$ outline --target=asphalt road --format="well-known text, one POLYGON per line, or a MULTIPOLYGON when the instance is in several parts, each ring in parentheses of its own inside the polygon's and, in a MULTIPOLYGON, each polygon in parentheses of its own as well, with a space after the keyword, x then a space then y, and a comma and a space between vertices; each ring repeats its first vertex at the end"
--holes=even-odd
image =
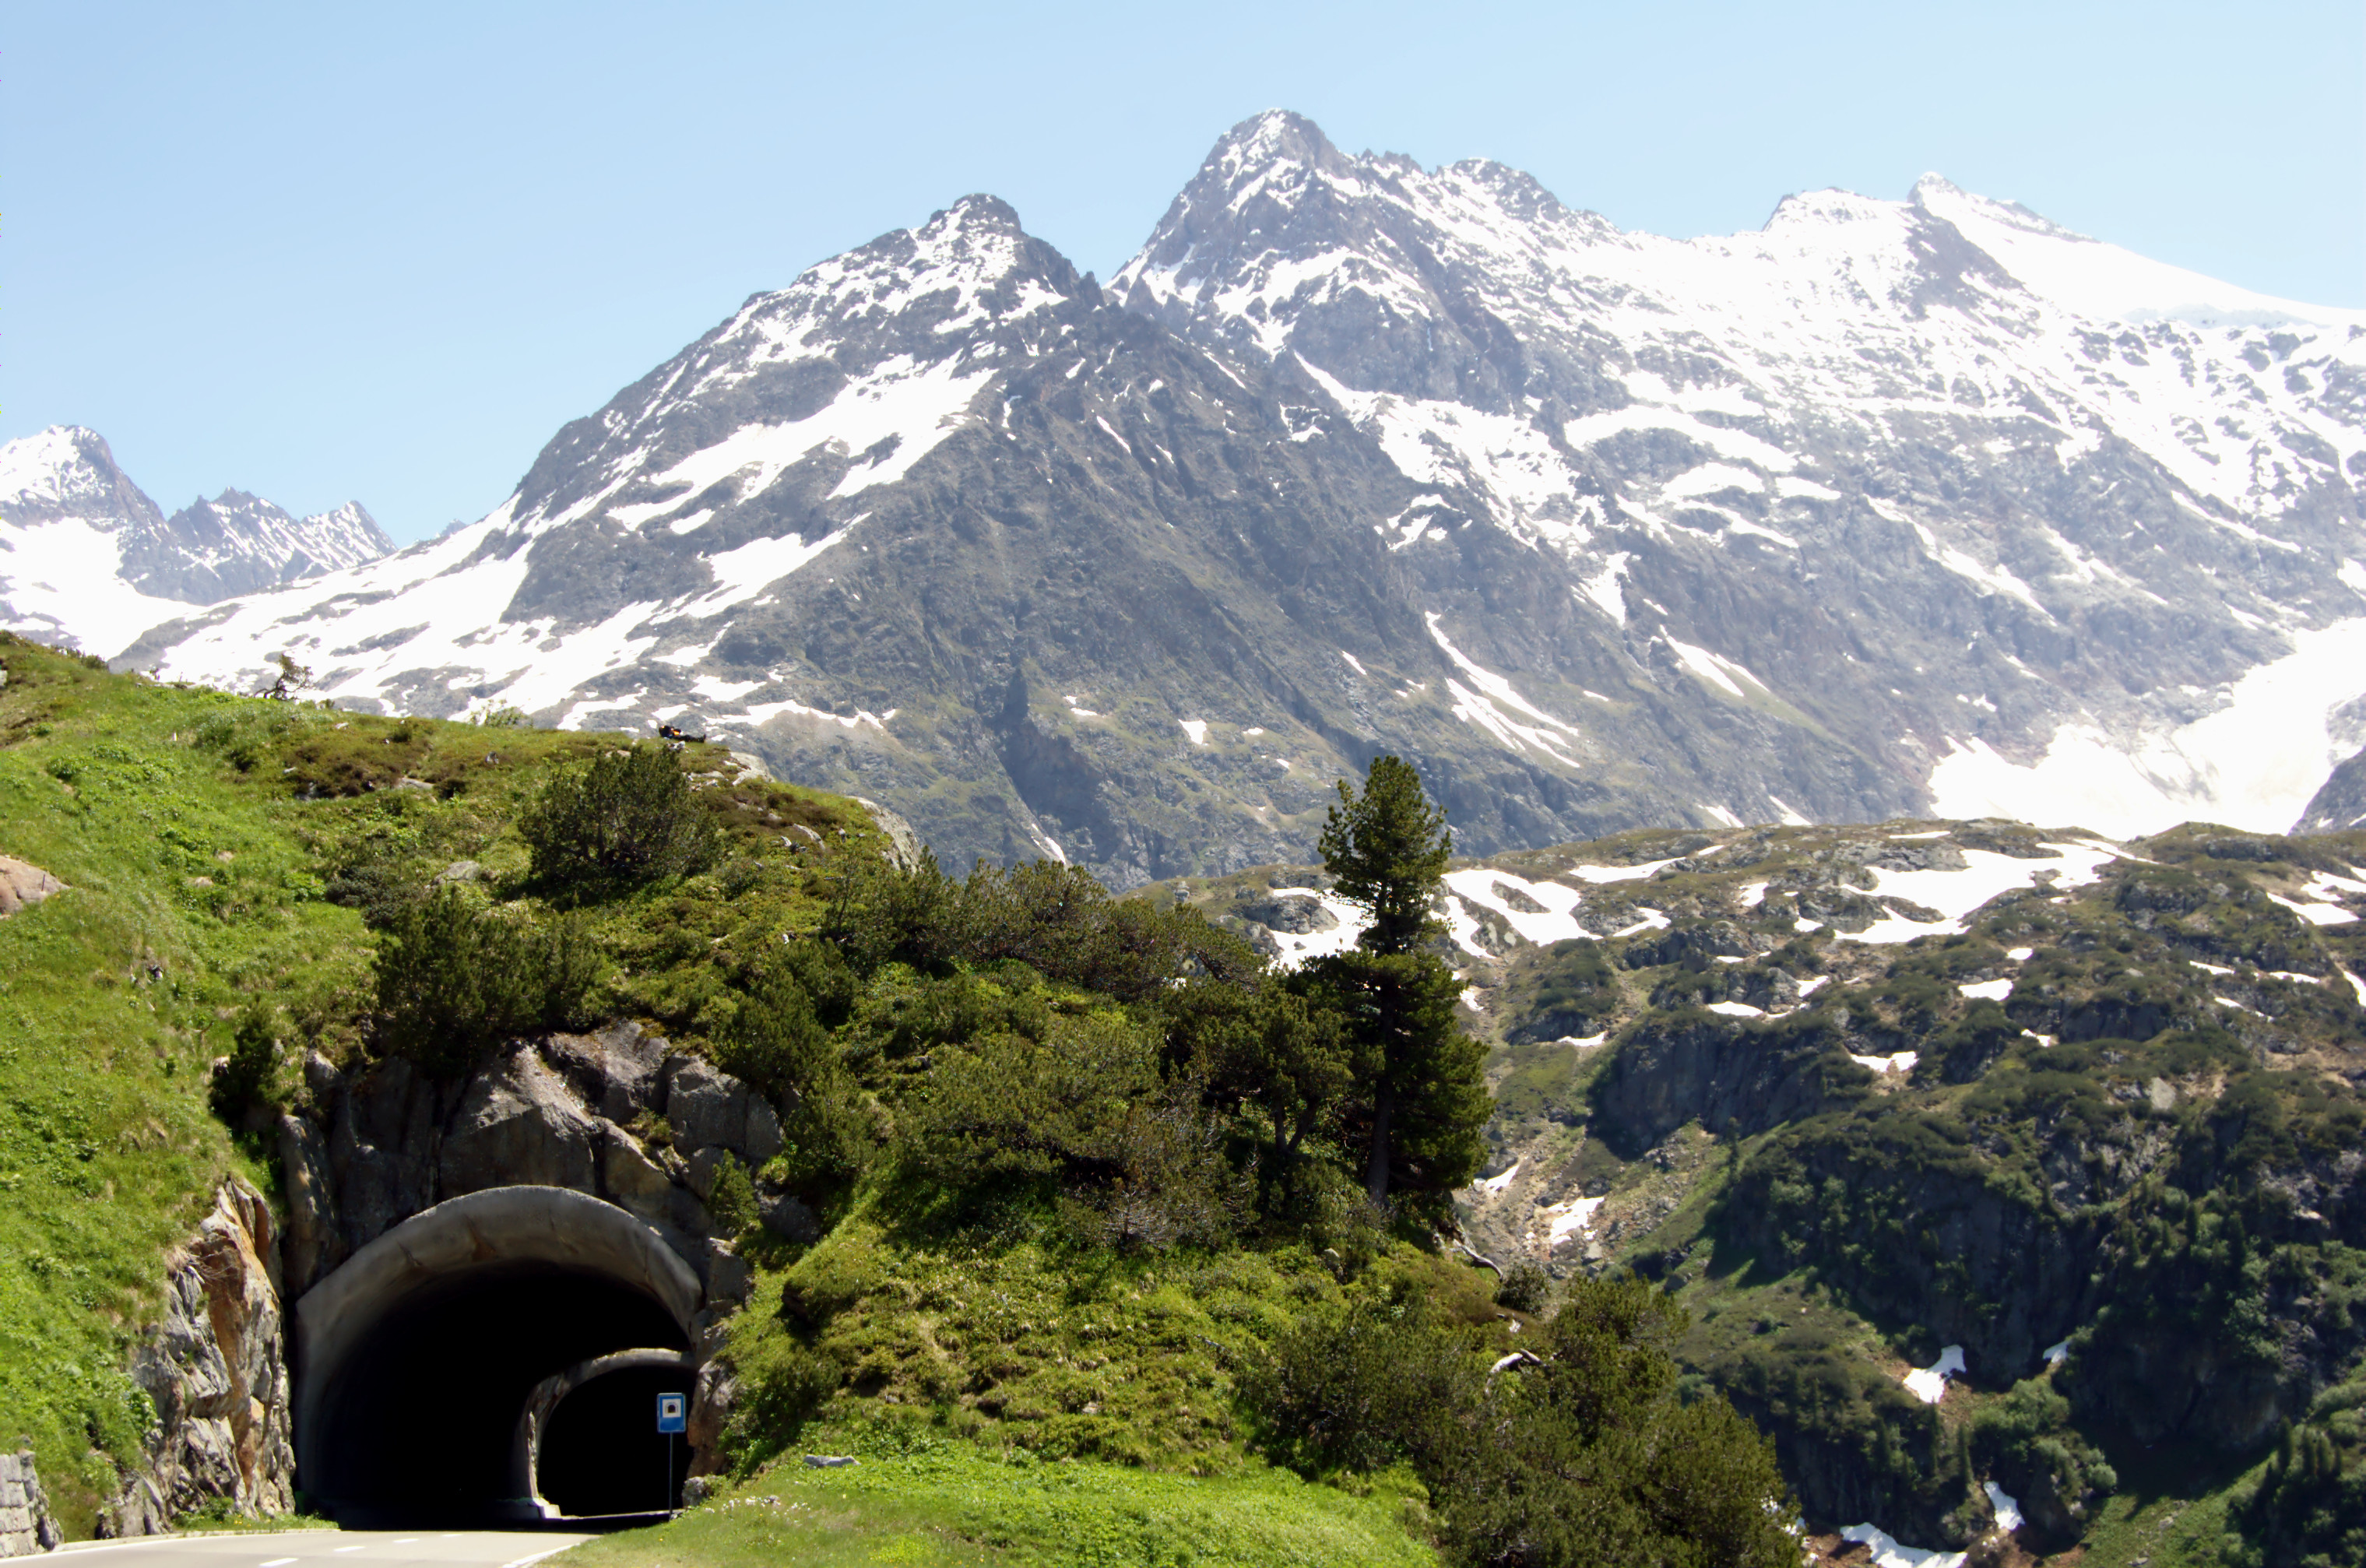
POLYGON ((94 1558, 91 1568, 520 1568, 592 1538, 588 1535, 530 1531, 355 1531, 316 1529, 300 1531, 163 1538, 73 1544, 46 1560, 94 1558))

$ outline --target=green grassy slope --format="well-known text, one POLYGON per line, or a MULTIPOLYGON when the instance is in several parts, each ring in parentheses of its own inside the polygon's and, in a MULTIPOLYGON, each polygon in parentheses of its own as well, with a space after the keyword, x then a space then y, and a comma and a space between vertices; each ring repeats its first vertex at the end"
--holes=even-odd
MULTIPOLYGON (((290 1048, 277 1090, 287 1093, 300 1048, 343 1059, 360 1049, 372 939, 358 907, 379 886, 423 879, 455 860, 475 858, 495 874, 525 860, 513 826, 516 807, 555 765, 615 744, 614 738, 378 718, 113 676, 70 654, 0 637, 0 852, 49 870, 69 889, 0 923, 0 1430, 29 1438, 68 1531, 84 1536, 150 1421, 145 1399, 121 1372, 128 1348, 157 1310, 163 1253, 202 1219, 218 1179, 235 1168, 267 1187, 274 1177, 260 1140, 247 1151, 208 1105, 209 1063, 228 1050, 231 1021, 257 1000, 271 1006, 290 1048)), ((774 874, 737 901, 678 886, 602 914, 607 1007, 693 1032, 721 989, 713 955, 816 910, 832 851, 813 847, 802 874, 774 874)), ((717 786, 733 844, 724 874, 743 874, 801 824, 829 843, 875 851, 881 836, 851 802, 770 784, 717 786)), ((692 765, 731 775, 723 753, 693 747, 692 765)))
MULTIPOLYGON (((232 1169, 272 1190, 274 1145, 211 1101, 212 1065, 259 1006, 285 1047, 261 1094, 265 1106, 301 1103, 304 1053, 352 1064, 370 1054, 372 919, 439 876, 466 876, 495 898, 540 908, 517 815, 556 769, 614 747, 618 738, 375 717, 116 677, 58 651, 14 640, 0 643, 0 851, 49 869, 70 887, 0 927, 0 1422, 30 1437, 70 1535, 85 1536, 151 1419, 121 1366, 157 1309, 163 1254, 201 1219, 216 1180, 232 1169)), ((751 1385, 797 1391, 806 1363, 830 1370, 809 1411, 749 1421, 738 1438, 743 1498, 778 1495, 782 1503, 702 1515, 678 1528, 689 1561, 762 1554, 783 1520, 820 1524, 863 1561, 1426 1562, 1415 1485, 1374 1494, 1311 1486, 1248 1457, 1230 1387, 1238 1361, 1310 1305, 1341 1299, 1341 1264, 1300 1248, 1127 1258, 1075 1246, 1042 1218, 998 1230, 941 1226, 876 1177, 839 1201, 829 1237, 803 1250, 749 1233, 759 1292, 732 1327, 733 1350, 751 1385), (845 1446, 878 1462, 813 1481, 783 1446, 803 1438, 845 1446)), ((682 758, 725 840, 712 869, 574 904, 598 953, 597 1013, 637 1018, 696 1050, 728 1025, 754 969, 785 932, 812 931, 846 874, 878 861, 885 838, 851 801, 744 776, 721 751, 693 745, 682 758)), ((930 982, 891 964, 855 999, 853 1031, 886 1053, 952 988, 1086 1016, 1107 1003, 1020 976, 930 982)), ((1484 1281, 1377 1235, 1356 1264, 1360 1289, 1414 1288, 1454 1301, 1463 1321, 1494 1321, 1484 1281)))

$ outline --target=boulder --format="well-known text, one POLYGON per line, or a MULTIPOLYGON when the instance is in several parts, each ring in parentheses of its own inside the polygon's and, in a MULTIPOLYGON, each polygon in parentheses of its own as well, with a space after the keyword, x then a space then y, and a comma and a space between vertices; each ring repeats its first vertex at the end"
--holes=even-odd
POLYGON ((759 1189, 759 1211, 761 1223, 767 1230, 793 1244, 805 1245, 817 1240, 822 1233, 819 1222, 811 1208, 799 1197, 784 1193, 767 1194, 759 1189))
POLYGON ((708 1302, 715 1303, 737 1303, 745 1300, 753 1280, 747 1261, 738 1258, 731 1243, 711 1237, 705 1244, 703 1272, 708 1302))
MULTIPOLYGON (((688 1154, 715 1145, 744 1155, 748 1152, 750 1093, 748 1086, 697 1057, 676 1057, 671 1063, 664 1111, 677 1148, 688 1154)), ((773 1152, 777 1152, 777 1124, 775 1121, 773 1152)))
MULTIPOLYGON (((722 1439, 738 1394, 738 1383, 728 1368, 712 1359, 700 1369, 686 1424, 685 1438, 693 1454, 688 1474, 694 1480, 716 1474, 723 1468, 722 1439)), ((685 1499, 689 1500, 689 1488, 685 1486, 685 1499)))
POLYGON ((5 918, 65 889, 66 885, 41 868, 5 855, 0 855, 0 918, 5 918))
POLYGON ((582 1099, 601 1115, 621 1124, 629 1124, 643 1111, 657 1109, 662 1095, 661 1073, 666 1060, 665 1042, 630 1022, 619 1022, 588 1035, 559 1034, 551 1036, 542 1047, 546 1058, 569 1080, 582 1099))

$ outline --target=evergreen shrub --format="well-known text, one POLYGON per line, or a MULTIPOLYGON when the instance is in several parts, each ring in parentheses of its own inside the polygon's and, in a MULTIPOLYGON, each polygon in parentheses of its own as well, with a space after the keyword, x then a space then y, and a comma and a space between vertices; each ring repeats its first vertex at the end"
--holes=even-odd
POLYGON ((471 1070, 501 1040, 538 1030, 587 1027, 592 1021, 585 1008, 598 976, 599 960, 581 921, 569 917, 539 921, 487 907, 474 892, 449 884, 404 908, 380 940, 375 964, 378 1036, 384 1049, 411 1060, 432 1075, 449 1076, 471 1070))
POLYGON ((720 830, 694 795, 675 754, 660 746, 638 744, 604 755, 553 779, 519 817, 519 829, 530 850, 532 875, 550 886, 596 889, 694 874, 713 863, 719 851, 720 830))

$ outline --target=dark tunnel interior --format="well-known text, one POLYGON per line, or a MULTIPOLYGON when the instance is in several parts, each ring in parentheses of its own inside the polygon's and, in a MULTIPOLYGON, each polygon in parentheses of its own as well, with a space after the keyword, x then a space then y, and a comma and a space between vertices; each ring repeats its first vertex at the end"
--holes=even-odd
POLYGON ((569 1516, 594 1516, 670 1508, 677 1506, 691 1456, 685 1438, 661 1437, 655 1428, 659 1394, 692 1393, 693 1375, 679 1369, 642 1368, 614 1371, 585 1382, 561 1401, 550 1417, 542 1446, 539 1470, 540 1494, 569 1516))
MULTIPOLYGON (((333 1505, 341 1522, 407 1527, 443 1522, 479 1523, 513 1491, 510 1470, 518 1416, 536 1382, 581 1360, 628 1348, 690 1348, 684 1333, 662 1306, 640 1292, 597 1275, 537 1265, 487 1268, 422 1292, 394 1309, 352 1356, 321 1403, 323 1474, 303 1478, 306 1492, 333 1505)), ((619 1418, 614 1439, 648 1461, 640 1490, 654 1503, 659 1461, 651 1452, 655 1392, 637 1424, 619 1418)), ((591 1448, 593 1403, 584 1407, 582 1446, 591 1448)), ((568 1461, 558 1477, 577 1491, 577 1462, 568 1461)), ((560 1404, 562 1411, 583 1396, 580 1391, 560 1404)))

